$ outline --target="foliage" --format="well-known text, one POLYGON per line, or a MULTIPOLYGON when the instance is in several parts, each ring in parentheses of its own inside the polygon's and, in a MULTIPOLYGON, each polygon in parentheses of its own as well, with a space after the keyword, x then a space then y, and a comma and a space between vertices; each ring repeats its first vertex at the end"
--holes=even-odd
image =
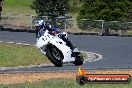
POLYGON ((82 0, 70 0, 69 3, 70 9, 70 13, 75 13, 75 14, 79 12, 80 7, 82 3, 82 0))
POLYGON ((94 21, 85 19, 81 19, 78 23, 78 26, 83 30, 91 30, 98 27, 99 28, 101 29, 102 23, 102 21, 94 21))
POLYGON ((39 16, 44 16, 42 15, 47 16, 54 16, 52 15, 57 16, 63 15, 61 16, 63 16, 68 12, 69 8, 69 3, 68 5, 69 0, 34 0, 32 5, 31 6, 32 10, 33 8, 39 16))
POLYGON ((108 24, 107 22, 112 21, 119 21, 121 22, 129 20, 130 22, 130 18, 132 20, 130 17, 131 17, 132 13, 132 1, 130 0, 83 0, 84 3, 83 4, 80 9, 80 11, 77 17, 77 21, 79 25, 79 26, 82 30, 82 26, 84 29, 84 24, 80 23, 82 22, 81 19, 87 19, 92 21, 93 20, 103 20, 107 21, 105 22, 107 24, 104 24, 108 26, 104 28, 106 28, 110 27, 112 29, 118 30, 120 27, 121 26, 117 24, 119 23, 110 23, 108 24), (81 24, 83 25, 80 25, 81 24))
POLYGON ((81 9, 78 16, 78 19, 82 19, 83 18, 93 20, 99 20, 112 21, 116 20, 117 21, 123 21, 128 19, 128 14, 129 16, 128 12, 132 9, 131 7, 132 5, 132 1, 128 0, 84 0, 84 2, 82 6, 81 5, 81 9))
POLYGON ((114 21, 112 22, 105 22, 104 24, 104 28, 107 29, 111 29, 117 31, 121 28, 121 23, 119 22, 114 21))

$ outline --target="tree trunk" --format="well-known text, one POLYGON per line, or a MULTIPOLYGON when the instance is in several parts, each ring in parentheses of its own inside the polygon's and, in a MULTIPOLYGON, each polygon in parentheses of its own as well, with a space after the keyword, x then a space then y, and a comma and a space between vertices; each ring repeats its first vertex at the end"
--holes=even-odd
POLYGON ((0 0, 0 19, 1 21, 1 16, 2 8, 4 0, 0 0))
POLYGON ((2 8, 4 0, 0 0, 0 12, 2 12, 2 8))

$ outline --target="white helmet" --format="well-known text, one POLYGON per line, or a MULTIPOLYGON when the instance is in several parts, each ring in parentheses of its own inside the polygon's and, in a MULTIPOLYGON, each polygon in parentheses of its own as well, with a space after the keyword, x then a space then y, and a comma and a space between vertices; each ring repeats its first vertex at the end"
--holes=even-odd
POLYGON ((35 26, 40 26, 45 25, 45 21, 43 20, 38 20, 36 21, 35 22, 35 26))

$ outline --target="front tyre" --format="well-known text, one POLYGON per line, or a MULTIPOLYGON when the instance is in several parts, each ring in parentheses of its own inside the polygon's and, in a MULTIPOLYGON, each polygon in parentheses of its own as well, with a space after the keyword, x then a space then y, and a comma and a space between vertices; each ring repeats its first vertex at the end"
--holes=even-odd
POLYGON ((51 62, 56 66, 58 67, 62 67, 63 63, 63 61, 62 61, 64 57, 63 56, 62 52, 56 47, 54 46, 49 46, 51 47, 47 46, 49 47, 46 49, 46 55, 51 62))

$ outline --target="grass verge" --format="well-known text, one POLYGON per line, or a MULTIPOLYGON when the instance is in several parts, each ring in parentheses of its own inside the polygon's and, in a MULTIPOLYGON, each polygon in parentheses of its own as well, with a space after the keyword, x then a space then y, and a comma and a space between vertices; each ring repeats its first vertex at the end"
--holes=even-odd
MULTIPOLYGON (((86 84, 82 86, 81 86, 78 84, 77 83, 75 79, 76 79, 77 72, 70 72, 66 71, 68 72, 53 72, 37 73, 24 73, 8 74, 0 74, 0 88, 131 88, 132 84, 132 82, 129 83, 131 84, 86 84)), ((112 69, 114 70, 88 70, 88 74, 130 74, 132 77, 132 70, 130 69, 126 69, 122 70, 116 69, 117 70, 112 69)))
POLYGON ((132 83, 128 84, 86 84, 82 86, 78 85, 76 81, 77 80, 69 79, 54 79, 50 80, 41 81, 37 82, 31 83, 26 82, 28 83, 18 84, 6 85, 8 86, 1 85, 1 87, 8 88, 130 88, 132 85, 132 83))
POLYGON ((21 14, 36 14, 35 11, 30 8, 30 4, 31 5, 33 0, 4 0, 4 4, 3 11, 5 13, 15 13, 13 14, 17 13, 18 15, 18 13, 21 14))
POLYGON ((8 67, 21 66, 34 65, 38 65, 44 63, 48 63, 49 61, 46 56, 43 55, 36 47, 30 46, 25 46, 13 44, 1 43, 0 44, 0 67, 8 67))
MULTIPOLYGON (((36 65, 48 63, 50 63, 47 57, 40 52, 36 47, 32 46, 27 46, 12 44, 4 43, 0 43, 0 67, 10 67, 21 66, 36 65)), ((81 54, 84 59, 87 59, 87 54, 84 52, 81 53, 81 54)))

